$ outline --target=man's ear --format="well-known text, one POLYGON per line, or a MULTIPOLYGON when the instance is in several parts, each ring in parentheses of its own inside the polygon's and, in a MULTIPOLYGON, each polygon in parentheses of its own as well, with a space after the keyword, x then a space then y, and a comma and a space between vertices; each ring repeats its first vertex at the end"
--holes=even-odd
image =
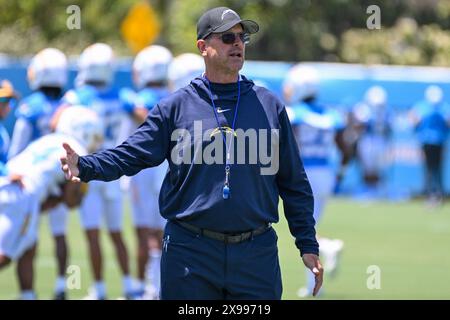
POLYGON ((205 40, 201 39, 199 40, 197 40, 197 47, 199 51, 199 52, 202 56, 206 56, 206 44, 205 40))

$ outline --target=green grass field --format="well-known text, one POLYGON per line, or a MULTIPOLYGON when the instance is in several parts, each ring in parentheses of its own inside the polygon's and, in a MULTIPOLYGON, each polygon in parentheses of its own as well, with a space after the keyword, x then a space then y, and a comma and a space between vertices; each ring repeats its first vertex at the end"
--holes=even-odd
MULTIPOLYGON (((426 210, 422 202, 416 201, 405 203, 377 203, 367 204, 341 199, 331 200, 318 229, 320 235, 343 239, 345 244, 339 271, 334 279, 325 278, 324 293, 319 299, 450 299, 450 204, 432 211, 426 210), (366 270, 372 265, 378 266, 381 271, 381 288, 370 290, 366 285, 369 275, 366 270)), ((296 290, 304 284, 305 274, 299 254, 289 233, 283 216, 276 226, 279 237, 280 259, 283 275, 284 299, 297 299, 296 290)), ((51 299, 56 269, 53 253, 53 243, 50 235, 46 216, 41 224, 37 261, 35 284, 39 299, 51 299)), ((87 292, 91 277, 87 258, 85 238, 80 228, 77 214, 74 212, 70 218, 69 241, 71 252, 70 264, 77 265, 81 268, 81 288, 68 291, 70 299, 81 299, 87 292)), ((102 239, 102 244, 105 251, 105 277, 109 298, 121 297, 121 288, 120 273, 109 240, 105 234, 102 239)), ((14 265, 0 272, 0 299, 13 299, 19 296, 14 265)), ((127 208, 125 236, 132 256, 132 270, 135 270, 135 239, 127 208)))

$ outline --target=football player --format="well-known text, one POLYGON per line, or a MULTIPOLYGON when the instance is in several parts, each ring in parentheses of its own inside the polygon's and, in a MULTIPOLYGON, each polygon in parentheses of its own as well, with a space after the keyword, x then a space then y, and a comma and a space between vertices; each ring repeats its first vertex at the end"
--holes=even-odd
POLYGON ((388 147, 389 136, 391 132, 391 116, 387 106, 387 92, 380 86, 372 86, 365 92, 364 100, 353 108, 352 113, 355 120, 355 125, 360 128, 360 134, 357 141, 356 148, 357 156, 362 166, 365 188, 363 193, 364 197, 375 198, 381 196, 382 174, 385 163, 386 152, 388 147))
MULTIPOLYGON (((7 80, 0 80, 0 120, 4 120, 8 115, 11 109, 11 106, 17 98, 17 96, 11 83, 7 80)), ((7 159, 7 155, 10 143, 9 135, 5 128, 0 123, 0 176, 5 174, 5 166, 7 159)))
POLYGON ((169 88, 172 93, 183 87, 189 84, 191 80, 203 73, 205 68, 203 59, 200 55, 192 53, 183 53, 174 58, 170 64, 168 72, 169 88))
MULTIPOLYGON (((112 148, 121 142, 126 138, 121 136, 123 120, 126 116, 126 112, 119 98, 118 92, 112 86, 114 78, 114 54, 112 49, 109 45, 102 43, 96 43, 84 49, 79 59, 79 68, 76 80, 76 88, 67 92, 63 98, 63 105, 53 119, 54 124, 58 122, 59 112, 73 105, 82 105, 96 112, 103 121, 104 129, 104 142, 100 149, 112 148)), ((119 181, 107 182, 94 181, 89 184, 88 192, 84 198, 80 208, 81 222, 87 236, 91 265, 95 281, 94 286, 90 288, 89 293, 86 299, 106 299, 106 289, 103 279, 103 262, 99 239, 99 231, 101 226, 102 218, 105 220, 116 254, 122 273, 123 292, 126 297, 132 295, 134 291, 132 279, 129 272, 129 261, 128 252, 122 237, 123 220, 122 197, 119 181)))
MULTIPOLYGON (((335 182, 335 173, 333 167, 333 159, 336 146, 342 146, 342 131, 344 127, 344 121, 338 112, 318 102, 317 98, 319 90, 319 76, 317 71, 311 67, 298 64, 289 70, 288 74, 283 84, 284 99, 288 105, 287 110, 296 137, 304 167, 311 185, 314 197, 314 217, 317 224, 320 219, 328 199, 332 194, 335 182)), ((320 253, 324 258, 324 270, 332 275, 338 266, 338 258, 343 246, 343 241, 339 239, 330 239, 323 237, 318 237, 320 248, 320 253)), ((312 296, 313 289, 315 284, 313 273, 307 270, 307 286, 299 289, 298 293, 300 297, 312 296)))
MULTIPOLYGON (((53 48, 46 48, 37 53, 31 60, 27 70, 27 78, 29 86, 34 92, 23 99, 16 112, 16 119, 11 142, 11 146, 7 157, 12 158, 25 149, 26 146, 33 141, 51 132, 50 121, 53 115, 60 103, 67 81, 68 73, 66 56, 60 50, 53 48)), ((55 252, 57 260, 58 270, 58 276, 56 280, 54 292, 54 299, 65 299, 65 274, 67 265, 68 253, 68 249, 65 236, 67 227, 68 208, 62 203, 52 208, 48 217, 52 233, 55 243, 55 252)))
POLYGON ((411 110, 409 116, 415 129, 424 156, 425 174, 425 193, 427 197, 427 206, 431 209, 439 206, 442 202, 445 192, 443 184, 443 176, 445 153, 445 147, 448 135, 450 131, 450 108, 449 104, 445 102, 442 89, 439 86, 431 85, 426 88, 424 100, 417 102, 411 110))
MULTIPOLYGON (((163 162, 160 166, 143 170, 131 178, 130 184, 132 212, 138 243, 137 261, 138 281, 137 292, 140 299, 155 299, 159 298, 160 282, 160 267, 162 238, 165 221, 160 214, 158 200, 162 183, 168 167, 167 162, 163 162), (146 284, 146 277, 149 283, 146 284)), ((167 48, 157 45, 152 45, 139 52, 135 58, 132 69, 134 86, 140 91, 136 93, 129 89, 122 89, 120 95, 130 115, 131 123, 128 135, 144 122, 149 111, 163 98, 169 94, 167 87, 168 68, 173 56, 167 48)))
POLYGON ((13 261, 17 260, 18 273, 22 275, 19 279, 22 299, 35 299, 35 294, 33 288, 33 262, 38 234, 38 226, 39 212, 53 207, 62 202, 69 207, 77 207, 81 201, 82 193, 81 188, 82 184, 74 183, 67 183, 61 170, 60 158, 63 148, 63 143, 68 143, 84 154, 91 152, 97 149, 102 140, 103 132, 102 124, 96 114, 83 107, 75 107, 62 113, 56 132, 42 137, 29 144, 23 151, 9 160, 6 166, 8 176, 0 177, 0 269, 13 261))

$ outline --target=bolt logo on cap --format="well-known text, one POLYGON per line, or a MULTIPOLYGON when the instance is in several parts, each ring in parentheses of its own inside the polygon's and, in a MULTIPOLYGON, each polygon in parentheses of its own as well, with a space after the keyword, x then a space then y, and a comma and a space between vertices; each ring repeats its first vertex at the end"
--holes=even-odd
POLYGON ((225 10, 222 14, 221 19, 224 20, 224 16, 228 13, 230 13, 234 15, 239 19, 240 19, 239 15, 234 11, 230 9, 225 10))

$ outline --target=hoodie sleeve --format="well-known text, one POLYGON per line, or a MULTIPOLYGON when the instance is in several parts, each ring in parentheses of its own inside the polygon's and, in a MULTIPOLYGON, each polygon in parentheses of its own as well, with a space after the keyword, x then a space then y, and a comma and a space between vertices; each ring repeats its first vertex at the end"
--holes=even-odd
POLYGON ((315 222, 313 215, 314 203, 312 191, 302 163, 297 145, 289 120, 286 110, 283 108, 279 115, 280 135, 280 159, 283 159, 283 163, 280 167, 277 177, 277 183, 280 195, 283 201, 284 211, 289 227, 291 233, 295 238, 296 245, 302 255, 306 253, 319 254, 319 246, 316 239, 315 222))
POLYGON ((157 166, 165 160, 168 153, 170 137, 169 136, 169 127, 167 119, 163 114, 160 106, 156 105, 150 112, 145 122, 124 142, 113 149, 109 149, 79 158, 78 167, 80 171, 79 177, 82 181, 87 182, 92 180, 109 181, 115 180, 124 175, 131 176, 148 167, 157 166))

